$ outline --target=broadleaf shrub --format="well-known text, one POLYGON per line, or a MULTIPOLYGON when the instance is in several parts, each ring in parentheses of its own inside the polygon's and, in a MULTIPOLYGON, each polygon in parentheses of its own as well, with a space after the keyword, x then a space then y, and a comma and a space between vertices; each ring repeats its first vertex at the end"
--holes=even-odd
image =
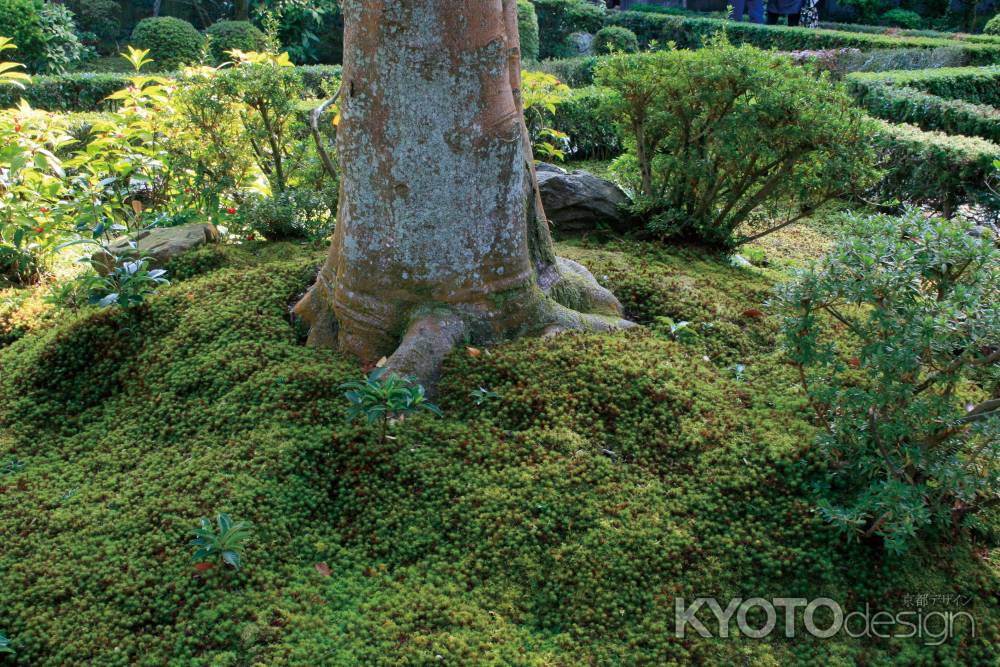
POLYGON ((133 29, 131 40, 136 47, 149 50, 153 59, 161 69, 169 71, 188 64, 196 63, 201 55, 204 40, 201 34, 188 22, 177 18, 164 16, 143 19, 133 29))
POLYGON ((44 71, 46 62, 46 38, 38 4, 33 0, 0 0, 0 36, 7 37, 18 46, 18 59, 25 64, 32 73, 44 71))
POLYGON ((791 360, 797 367, 817 420, 825 429, 818 442, 830 464, 829 485, 820 506, 823 516, 849 534, 862 537, 881 536, 888 551, 899 553, 919 539, 948 540, 956 530, 981 525, 977 513, 1000 502, 1000 252, 991 238, 976 238, 967 227, 912 211, 901 217, 877 216, 854 219, 823 263, 780 288, 778 302, 785 312, 784 341, 791 360))
POLYGON ((695 51, 669 49, 636 55, 614 55, 598 65, 597 81, 617 91, 616 115, 627 136, 629 151, 613 166, 619 178, 635 195, 634 212, 648 220, 650 231, 661 237, 688 239, 728 249, 795 222, 832 200, 874 181, 874 154, 868 144, 873 125, 853 105, 847 93, 823 76, 818 78, 779 55, 719 40, 709 47, 695 51), (769 209, 766 229, 740 229, 764 208, 769 209))

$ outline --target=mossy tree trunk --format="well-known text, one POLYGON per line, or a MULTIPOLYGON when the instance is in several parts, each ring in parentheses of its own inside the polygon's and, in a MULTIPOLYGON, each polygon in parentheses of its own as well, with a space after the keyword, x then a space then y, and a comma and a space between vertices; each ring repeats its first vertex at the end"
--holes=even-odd
POLYGON ((442 360, 459 341, 487 344, 518 336, 570 329, 606 330, 626 326, 618 301, 579 264, 555 257, 537 189, 530 146, 521 108, 519 43, 515 0, 344 0, 344 65, 338 145, 341 191, 337 225, 329 256, 314 285, 294 310, 310 325, 309 345, 335 347, 371 363, 387 355, 390 369, 432 384, 442 360))

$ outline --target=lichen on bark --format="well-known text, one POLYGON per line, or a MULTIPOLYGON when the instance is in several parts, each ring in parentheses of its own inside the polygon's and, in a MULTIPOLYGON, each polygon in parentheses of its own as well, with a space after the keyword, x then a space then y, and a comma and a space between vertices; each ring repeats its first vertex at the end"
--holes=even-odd
POLYGON ((345 27, 343 83, 337 144, 341 178, 341 193, 336 230, 329 255, 314 285, 294 309, 310 326, 309 345, 336 347, 369 363, 387 355, 390 368, 432 385, 442 358, 462 339, 485 345, 514 337, 571 329, 605 330, 629 326, 616 299, 579 264, 556 258, 538 191, 520 96, 520 60, 515 0, 344 0, 343 9, 345 27))

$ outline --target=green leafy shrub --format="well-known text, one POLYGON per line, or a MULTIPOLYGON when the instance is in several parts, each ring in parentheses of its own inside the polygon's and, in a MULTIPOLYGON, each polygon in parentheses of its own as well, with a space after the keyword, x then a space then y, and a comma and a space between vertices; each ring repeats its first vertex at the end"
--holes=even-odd
POLYGON ((566 158, 578 160, 610 160, 618 156, 624 151, 625 141, 620 126, 616 123, 614 111, 615 93, 611 89, 596 86, 572 89, 569 95, 558 104, 551 121, 553 128, 566 135, 567 141, 566 158))
POLYGON ((534 6, 530 0, 517 0, 517 13, 521 55, 523 61, 536 61, 539 57, 539 27, 538 18, 534 6))
POLYGON ((983 28, 983 32, 985 35, 996 36, 1000 36, 1000 15, 995 15, 989 19, 983 28))
POLYGON ((0 36, 9 38, 18 47, 18 59, 26 65, 30 72, 44 72, 46 65, 46 38, 40 13, 41 4, 33 0, 0 0, 0 36))
POLYGON ((629 152, 614 164, 617 175, 635 194, 634 211, 648 221, 650 231, 661 237, 690 239, 727 249, 764 235, 809 215, 826 203, 873 181, 874 154, 868 146, 872 126, 852 104, 846 93, 823 77, 817 78, 780 55, 721 41, 698 51, 665 50, 643 54, 613 56, 598 65, 597 82, 617 90, 616 114, 629 141, 629 152), (763 229, 738 230, 763 208, 768 208, 768 222, 763 229))
POLYGON ((984 139, 924 131, 912 125, 881 122, 875 136, 879 160, 884 169, 876 188, 876 195, 883 201, 927 205, 949 217, 953 215, 961 204, 990 204, 995 201, 988 185, 994 173, 993 162, 1000 153, 1000 146, 984 139))
POLYGON ((238 227, 229 231, 271 240, 303 239, 327 237, 331 232, 336 211, 336 188, 329 188, 322 192, 305 189, 290 189, 270 197, 250 196, 239 209, 238 227))
POLYGON ((342 384, 341 389, 347 389, 344 395, 348 402, 347 419, 352 422, 362 416, 369 426, 376 423, 380 423, 380 442, 385 443, 387 436, 387 429, 390 423, 423 412, 429 412, 442 417, 440 409, 434 404, 427 400, 423 386, 416 383, 413 379, 390 372, 385 368, 377 368, 367 375, 364 381, 353 381, 342 384))
POLYGON ((204 41, 202 36, 189 22, 173 17, 154 17, 141 20, 134 28, 130 40, 138 48, 147 49, 151 52, 152 57, 161 69, 171 71, 181 66, 196 63, 201 55, 204 41))
POLYGON ((595 53, 602 54, 614 51, 619 51, 629 53, 636 53, 639 49, 638 39, 634 32, 620 26, 608 26, 599 30, 595 37, 593 48, 595 53))
POLYGON ((44 71, 58 73, 63 72, 85 58, 89 50, 84 46, 77 34, 77 29, 72 12, 64 4, 46 3, 41 10, 39 16, 46 39, 44 71))
POLYGON ((923 27, 923 18, 916 12, 896 7, 885 12, 881 16, 880 22, 887 26, 917 30, 923 27))
POLYGON ((575 32, 595 33, 603 27, 605 15, 604 9, 584 0, 533 0, 538 19, 540 39, 539 58, 543 59, 564 57, 572 53, 567 41, 568 36, 575 32))
POLYGON ((217 530, 209 519, 202 517, 199 522, 199 528, 191 532, 195 538, 190 545, 196 548, 191 560, 197 564, 213 565, 220 562, 238 571, 242 564, 241 550, 243 545, 250 537, 250 524, 244 521, 234 522, 226 513, 220 513, 216 519, 217 530))
POLYGON ((594 83, 594 69, 601 59, 595 56, 579 56, 571 58, 550 59, 530 65, 532 70, 544 72, 552 75, 566 84, 574 88, 588 86, 594 83))
POLYGON ((983 524, 977 512, 1000 501, 1000 257, 992 239, 973 238, 966 227, 912 212, 900 218, 885 216, 856 219, 821 265, 781 289, 779 300, 786 313, 785 346, 798 368, 818 421, 827 428, 818 441, 831 466, 829 491, 821 506, 824 517, 850 535, 881 536, 888 550, 899 554, 919 539, 948 540, 959 529, 983 524))
POLYGON ((116 44, 122 33, 121 14, 121 7, 116 0, 73 0, 67 4, 73 12, 80 30, 84 33, 89 33, 96 40, 98 50, 103 54, 109 55, 114 52, 116 44))
POLYGON ((223 20, 212 24, 206 31, 206 36, 210 39, 209 44, 210 54, 216 63, 226 62, 232 59, 226 53, 235 49, 246 52, 257 51, 263 51, 266 46, 266 37, 258 28, 248 21, 233 21, 223 20))

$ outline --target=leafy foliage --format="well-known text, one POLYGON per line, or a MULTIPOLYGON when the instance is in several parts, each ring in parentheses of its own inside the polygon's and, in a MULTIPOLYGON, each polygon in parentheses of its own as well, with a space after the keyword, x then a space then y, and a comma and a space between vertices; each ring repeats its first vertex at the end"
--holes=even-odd
POLYGON ((539 57, 539 31, 538 18, 534 6, 530 0, 517 0, 517 13, 519 37, 522 61, 536 61, 539 57))
POLYGON ((142 19, 134 28, 131 37, 131 42, 136 48, 148 50, 160 68, 171 71, 183 65, 197 63, 201 57, 204 39, 200 33, 188 22, 174 17, 163 16, 142 19))
POLYGON ((533 0, 538 19, 540 38, 539 59, 564 57, 571 54, 572 50, 567 41, 568 36, 575 32, 597 33, 603 26, 605 14, 603 8, 584 0, 533 0))
POLYGON ((535 156, 541 159, 562 160, 565 156, 563 147, 568 137, 564 132, 554 129, 551 125, 558 106, 570 96, 571 92, 570 88, 551 75, 543 73, 526 71, 522 73, 522 97, 525 119, 532 141, 535 156))
POLYGON ((690 239, 727 249, 798 221, 832 200, 873 181, 874 154, 869 147, 870 123, 853 107, 847 95, 823 76, 817 79, 782 56, 721 41, 697 52, 668 49, 635 55, 617 54, 598 64, 597 81, 617 91, 616 114, 629 140, 629 152, 615 163, 618 177, 635 193, 634 211, 649 220, 649 230, 660 237, 690 239), (764 208, 769 220, 762 230, 741 231, 741 227, 764 208))
POLYGON ((4 36, 17 45, 20 58, 32 73, 43 71, 46 65, 46 39, 40 14, 40 4, 32 0, 0 0, 0 36, 4 36))
POLYGON ((595 53, 604 54, 611 52, 617 52, 634 53, 639 50, 639 46, 637 36, 631 31, 626 28, 619 26, 608 26, 599 30, 595 36, 593 47, 595 53))
POLYGON ((391 421, 425 411, 441 416, 441 411, 437 406, 427 400, 424 388, 411 379, 389 372, 384 368, 376 368, 362 381, 351 381, 340 386, 347 390, 344 395, 350 405, 347 415, 349 422, 363 416, 369 426, 379 421, 381 425, 381 439, 385 441, 387 425, 391 421))
POLYGON ((881 216, 856 219, 821 266, 781 289, 779 299, 786 312, 784 341, 820 423, 827 429, 818 442, 831 464, 831 491, 821 506, 824 516, 849 534, 882 536, 888 550, 899 554, 917 539, 949 539, 951 531, 983 524, 975 513, 1000 502, 1000 335, 1000 253, 991 240, 974 238, 964 226, 911 212, 900 218, 881 216))
POLYGON ((206 563, 221 562, 239 571, 242 564, 241 550, 243 543, 250 538, 250 524, 244 521, 233 522, 228 514, 220 513, 216 519, 217 530, 208 518, 201 518, 199 528, 191 532, 195 538, 190 545, 196 548, 192 561, 196 563, 206 563))
POLYGON ((7 636, 0 632, 0 655, 4 654, 11 655, 17 654, 11 645, 11 640, 7 636))
POLYGON ((78 35, 73 13, 63 4, 45 3, 40 11, 39 16, 45 40, 45 48, 44 67, 39 67, 39 71, 50 73, 61 73, 74 66, 88 55, 88 50, 81 41, 78 35))
POLYGON ((245 52, 255 52, 264 51, 267 45, 265 35, 258 28, 248 21, 218 21, 210 26, 205 33, 209 40, 209 51, 215 63, 229 62, 228 52, 235 49, 245 52))

